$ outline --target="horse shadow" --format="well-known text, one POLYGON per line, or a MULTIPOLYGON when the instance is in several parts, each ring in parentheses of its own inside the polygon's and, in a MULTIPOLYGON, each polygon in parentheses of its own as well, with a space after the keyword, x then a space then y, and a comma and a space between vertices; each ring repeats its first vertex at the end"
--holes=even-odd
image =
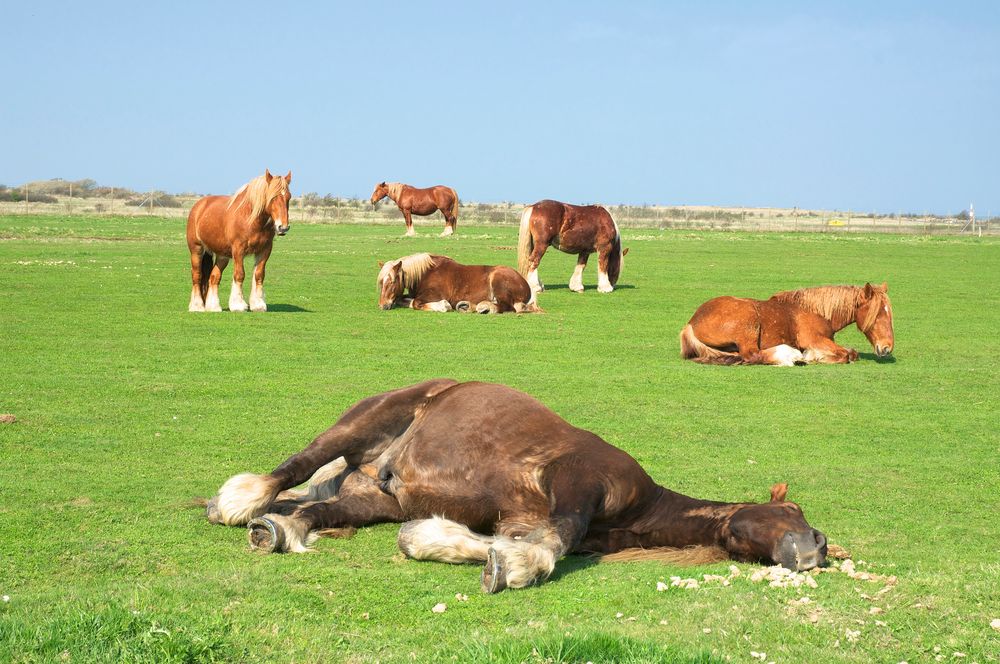
POLYGON ((312 310, 307 309, 291 304, 268 304, 267 307, 268 312, 291 313, 312 313, 312 310))
POLYGON ((551 581, 555 581, 566 575, 594 566, 600 562, 599 556, 588 554, 572 554, 566 556, 558 562, 553 572, 548 578, 551 581))
POLYGON ((882 364, 893 364, 897 362, 895 356, 891 354, 885 357, 880 357, 871 351, 867 353, 859 353, 859 359, 869 360, 873 360, 877 363, 882 364))
MULTIPOLYGON (((545 284, 545 291, 542 293, 549 291, 569 290, 568 284, 545 284)), ((614 290, 624 290, 635 289, 636 286, 629 284, 619 284, 614 287, 614 290)), ((592 286, 585 286, 585 292, 596 291, 597 287, 596 285, 592 286)))

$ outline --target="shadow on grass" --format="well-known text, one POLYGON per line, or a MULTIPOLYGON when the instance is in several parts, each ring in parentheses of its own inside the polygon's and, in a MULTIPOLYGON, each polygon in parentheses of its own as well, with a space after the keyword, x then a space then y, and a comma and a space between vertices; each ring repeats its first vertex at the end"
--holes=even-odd
POLYGON ((267 307, 268 312, 289 313, 294 313, 298 312, 307 313, 312 313, 312 310, 305 309, 291 304, 268 304, 267 307))
MULTIPOLYGON (((569 290, 568 284, 553 284, 555 285, 546 284, 543 293, 548 291, 569 290)), ((629 284, 619 284, 614 287, 614 290, 626 290, 635 289, 636 286, 629 284)), ((587 285, 584 292, 597 291, 597 286, 595 285, 587 285)))
POLYGON ((614 662, 618 664, 632 664, 658 662, 714 663, 725 661, 706 652, 686 652, 676 647, 664 646, 648 641, 643 641, 616 634, 596 632, 582 635, 551 635, 532 640, 507 640, 484 644, 472 642, 464 654, 458 655, 458 661, 501 663, 551 663, 614 662))
POLYGON ((879 357, 874 353, 859 353, 859 359, 863 359, 870 362, 872 360, 879 364, 895 364, 897 361, 894 355, 890 355, 885 357, 879 357))

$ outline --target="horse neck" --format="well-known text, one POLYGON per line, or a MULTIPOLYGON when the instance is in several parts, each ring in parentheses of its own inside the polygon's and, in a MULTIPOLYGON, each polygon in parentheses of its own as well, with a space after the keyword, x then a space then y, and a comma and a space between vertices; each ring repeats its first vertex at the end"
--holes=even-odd
POLYGON ((845 287, 819 287, 823 288, 842 288, 844 292, 842 305, 834 307, 829 311, 822 310, 822 305, 817 304, 810 296, 808 288, 800 291, 788 291, 776 294, 774 298, 784 302, 789 302, 826 319, 831 325, 836 333, 856 321, 861 289, 855 286, 847 286, 845 287))
POLYGON ((728 503, 695 499, 659 486, 659 495, 650 507, 629 529, 636 533, 640 541, 639 546, 646 547, 666 546, 675 547, 700 546, 722 546, 732 515, 747 503, 728 503))
POLYGON ((251 227, 258 225, 262 227, 266 226, 270 216, 266 205, 255 218, 248 217, 252 211, 252 205, 247 195, 246 191, 241 191, 236 196, 236 198, 231 207, 247 217, 246 222, 251 227))

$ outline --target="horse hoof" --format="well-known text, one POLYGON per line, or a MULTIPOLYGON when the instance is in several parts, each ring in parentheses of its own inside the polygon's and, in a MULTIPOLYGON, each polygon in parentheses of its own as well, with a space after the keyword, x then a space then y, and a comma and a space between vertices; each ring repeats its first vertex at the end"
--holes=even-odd
POLYGON ((248 521, 248 541, 251 549, 269 553, 280 552, 284 544, 284 531, 271 520, 264 517, 258 517, 248 521))
POLYGON ((250 309, 251 312, 266 312, 267 310, 266 304, 261 304, 259 305, 251 306, 250 309))
POLYGON ((472 304, 468 301, 459 301, 455 306, 455 310, 462 313, 469 313, 472 309, 472 304))
POLYGON ((506 580, 506 575, 501 565, 499 556, 494 548, 490 548, 488 551, 487 559, 481 575, 481 587, 484 592, 492 594, 502 591, 507 587, 506 580))
POLYGON ((222 524, 223 522, 221 515, 218 509, 218 496, 216 495, 207 501, 206 508, 206 517, 209 522, 213 524, 222 524))

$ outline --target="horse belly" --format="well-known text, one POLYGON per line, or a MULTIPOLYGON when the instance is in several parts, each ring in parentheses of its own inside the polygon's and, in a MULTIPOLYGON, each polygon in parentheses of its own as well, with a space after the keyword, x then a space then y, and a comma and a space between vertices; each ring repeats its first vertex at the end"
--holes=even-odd
POLYGON ((433 199, 420 199, 412 201, 411 205, 411 213, 421 216, 427 216, 436 212, 439 209, 433 199))

